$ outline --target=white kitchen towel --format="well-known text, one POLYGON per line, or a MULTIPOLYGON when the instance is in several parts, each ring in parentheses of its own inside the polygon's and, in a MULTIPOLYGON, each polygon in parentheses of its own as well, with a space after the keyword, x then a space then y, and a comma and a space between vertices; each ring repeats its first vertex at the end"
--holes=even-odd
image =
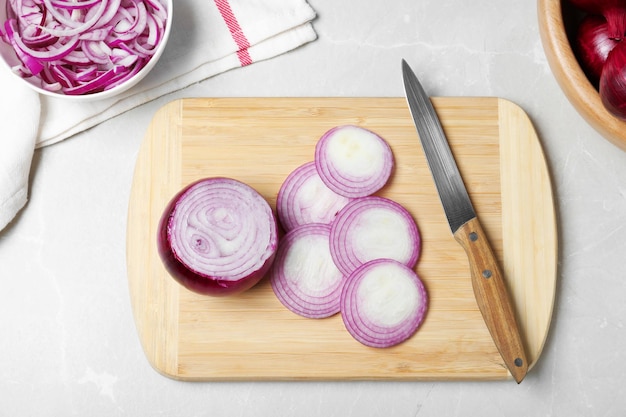
POLYGON ((0 231, 5 227, 25 204, 27 200, 28 180, 38 127, 40 111, 40 102, 38 94, 24 84, 14 82, 5 71, 0 71, 0 90, 2 94, 0 98, 0 114, 2 118, 2 133, 0 137, 0 231))
MULTIPOLYGON (((68 102, 46 96, 40 96, 41 108, 35 147, 43 147, 63 140, 115 116, 154 99, 231 69, 244 66, 285 53, 317 38, 311 22, 315 17, 315 12, 305 0, 175 0, 172 29, 166 49, 158 63, 148 76, 137 85, 118 97, 91 103, 68 102)), ((5 155, 13 154, 15 149, 21 149, 26 141, 19 134, 0 138, 0 175, 0 231, 14 214, 6 201, 17 195, 26 196, 26 189, 22 188, 17 194, 12 192, 14 178, 23 178, 25 172, 15 172, 23 169, 28 176, 33 149, 25 149, 21 155, 14 155, 15 161, 6 160, 5 155)), ((31 107, 30 100, 22 100, 22 96, 2 94, 0 98, 4 105, 22 109, 23 113, 38 114, 39 107, 31 107)), ((0 75, 4 82, 16 83, 8 72, 3 70, 0 75)))

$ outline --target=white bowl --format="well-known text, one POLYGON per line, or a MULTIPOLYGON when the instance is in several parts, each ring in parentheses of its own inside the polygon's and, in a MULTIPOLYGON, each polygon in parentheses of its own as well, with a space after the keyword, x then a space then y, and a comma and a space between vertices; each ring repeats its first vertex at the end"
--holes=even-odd
MULTIPOLYGON (((131 88, 143 79, 157 63, 165 48, 169 38, 172 24, 173 6, 173 0, 164 0, 165 5, 168 13, 163 36, 154 54, 151 58, 138 73, 123 83, 105 91, 78 95, 67 95, 60 92, 51 91, 41 88, 38 84, 37 80, 24 78, 13 72, 11 68, 20 62, 13 48, 5 42, 0 39, 0 53, 2 65, 8 68, 2 69, 2 71, 8 70, 17 82, 23 82, 36 91, 41 94, 66 100, 77 101, 94 101, 113 97, 131 88)), ((6 20, 6 4, 7 0, 0 0, 0 24, 4 33, 4 23, 6 20)))

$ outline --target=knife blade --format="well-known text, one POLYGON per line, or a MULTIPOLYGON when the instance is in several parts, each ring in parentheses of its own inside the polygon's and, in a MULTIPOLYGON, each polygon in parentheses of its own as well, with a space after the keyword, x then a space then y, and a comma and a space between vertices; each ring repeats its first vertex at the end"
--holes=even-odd
POLYGON ((501 269, 474 209, 439 119, 430 99, 407 62, 403 58, 402 67, 404 84, 407 102, 442 204, 453 235, 466 252, 470 266, 472 285, 477 303, 490 334, 507 368, 517 383, 521 382, 528 372, 528 363, 521 336, 501 269))

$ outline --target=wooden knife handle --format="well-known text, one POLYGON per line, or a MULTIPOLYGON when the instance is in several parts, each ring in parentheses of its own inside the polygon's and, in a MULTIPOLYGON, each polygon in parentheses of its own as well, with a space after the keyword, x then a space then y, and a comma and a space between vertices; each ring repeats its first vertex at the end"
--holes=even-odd
POLYGON ((477 302, 488 329, 507 367, 515 380, 519 384, 525 376, 528 370, 528 363, 520 333, 510 298, 508 294, 501 270, 495 257, 492 249, 478 219, 474 218, 463 225, 455 232, 454 237, 465 250, 468 256, 471 270, 472 285, 477 302))

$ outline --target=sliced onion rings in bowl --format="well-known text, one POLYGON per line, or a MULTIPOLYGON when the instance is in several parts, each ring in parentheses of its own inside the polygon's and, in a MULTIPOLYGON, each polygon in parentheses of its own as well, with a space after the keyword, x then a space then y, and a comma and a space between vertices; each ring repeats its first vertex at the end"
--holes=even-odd
POLYGON ((23 9, 15 11, 6 2, 8 9, 0 6, 0 54, 11 73, 41 94, 68 100, 88 101, 109 98, 127 90, 136 84, 148 74, 156 64, 163 52, 172 30, 173 0, 108 0, 76 2, 46 0, 39 6, 28 6, 27 2, 12 2, 15 6, 23 9))

